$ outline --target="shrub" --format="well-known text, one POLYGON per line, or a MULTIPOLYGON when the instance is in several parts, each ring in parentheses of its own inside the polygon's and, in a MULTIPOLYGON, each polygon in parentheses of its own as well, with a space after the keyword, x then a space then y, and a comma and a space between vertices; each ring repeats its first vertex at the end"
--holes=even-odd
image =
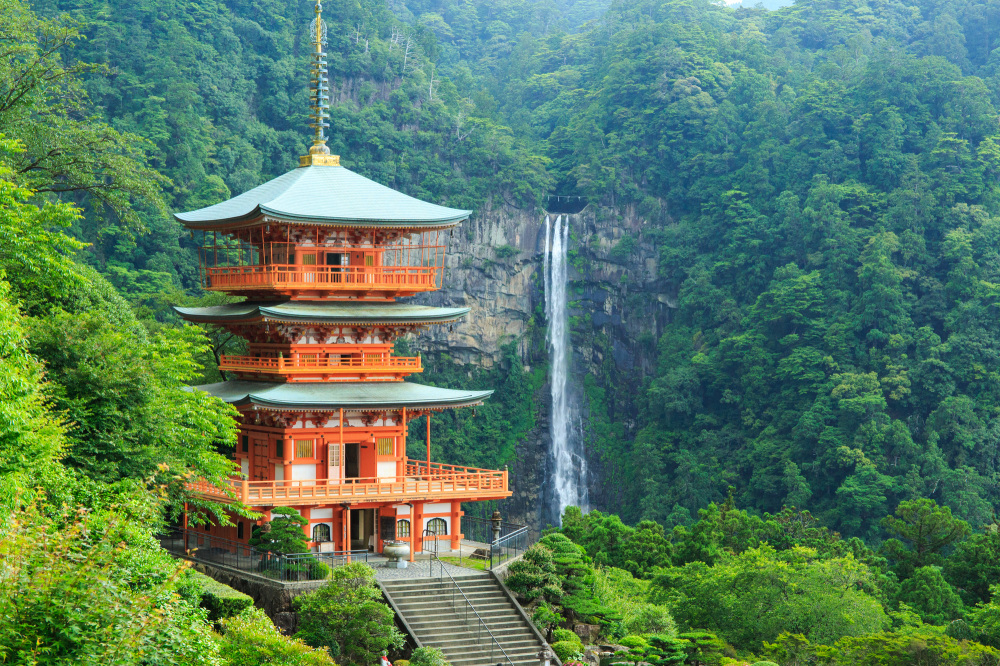
POLYGON ((326 585, 318 590, 295 598, 294 607, 299 613, 299 631, 295 636, 314 648, 326 648, 344 664, 367 666, 377 661, 384 651, 401 648, 406 641, 395 625, 394 612, 382 601, 381 592, 376 586, 374 571, 363 563, 353 563, 335 569, 326 585))
POLYGON ((648 642, 643 637, 634 635, 629 635, 617 641, 618 644, 631 649, 643 649, 648 646, 648 642))
POLYGON ((579 655, 583 649, 582 643, 578 641, 557 641, 551 644, 552 649, 561 661, 565 662, 579 655))
POLYGON ((558 642, 567 641, 580 643, 582 646, 582 639, 574 632, 567 629, 558 628, 552 631, 553 642, 558 642))
POLYGON ((190 570, 186 573, 189 581, 197 590, 200 606, 209 612, 209 619, 214 621, 239 615, 249 608, 253 606, 253 599, 247 595, 240 592, 201 573, 190 570))
POLYGON ((495 248, 494 250, 495 256, 499 259, 505 259, 518 254, 519 250, 515 247, 508 245, 504 245, 495 248))
POLYGON ((283 636, 260 609, 249 608, 239 615, 221 621, 222 635, 218 642, 220 653, 228 666, 257 666, 261 664, 281 664, 281 666, 334 666, 334 662, 325 650, 316 650, 298 640, 283 636))
MULTIPOLYGON (((440 649, 431 647, 423 647, 414 650, 409 661, 409 666, 451 666, 444 654, 440 649)), ((399 666, 399 662, 395 665, 399 666)))

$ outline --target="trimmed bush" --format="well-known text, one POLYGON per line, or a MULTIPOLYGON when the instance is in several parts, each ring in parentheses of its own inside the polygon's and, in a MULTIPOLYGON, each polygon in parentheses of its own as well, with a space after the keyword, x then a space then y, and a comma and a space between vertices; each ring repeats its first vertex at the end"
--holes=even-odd
POLYGON ((186 576, 193 589, 196 589, 200 600, 200 606, 209 611, 208 620, 215 621, 239 615, 253 606, 253 599, 247 595, 196 571, 189 570, 186 576))
POLYGON ((581 638, 574 632, 567 629, 558 628, 552 631, 553 642, 561 642, 565 641, 572 642, 576 642, 582 644, 581 638))
MULTIPOLYGON (((409 661, 409 666, 451 666, 447 660, 443 652, 439 649, 431 647, 424 647, 414 650, 409 661)), ((399 662, 395 665, 399 666, 399 662)))
POLYGON ((565 641, 557 641, 551 644, 552 649, 562 662, 566 662, 582 652, 583 647, 581 642, 565 641))

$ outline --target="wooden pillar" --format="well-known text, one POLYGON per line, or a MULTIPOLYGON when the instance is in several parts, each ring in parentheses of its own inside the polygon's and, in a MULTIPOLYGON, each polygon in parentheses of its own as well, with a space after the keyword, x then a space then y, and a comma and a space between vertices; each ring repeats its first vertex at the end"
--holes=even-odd
POLYGON ((350 552, 352 547, 351 538, 351 513, 349 505, 344 505, 344 522, 345 542, 346 562, 351 563, 351 557, 350 552))
POLYGON ((451 550, 458 550, 460 547, 460 542, 462 537, 461 528, 461 517, 465 514, 461 509, 461 504, 458 500, 451 503, 451 550))
POLYGON ((339 413, 339 419, 338 423, 339 429, 340 465, 340 482, 344 484, 346 480, 345 475, 345 457, 344 434, 344 412, 343 408, 340 408, 339 413))
POLYGON ((414 541, 414 546, 411 550, 411 556, 414 551, 423 549, 424 511, 424 502, 415 502, 412 509, 411 524, 411 535, 414 541))
POLYGON ((428 410, 426 417, 426 452, 427 474, 427 480, 430 480, 431 449, 431 412, 428 410))
POLYGON ((284 443, 283 448, 283 468, 284 486, 289 487, 289 482, 292 476, 292 464, 294 457, 294 449, 295 445, 293 440, 290 435, 282 435, 284 443))
POLYGON ((304 533, 307 541, 312 542, 312 537, 311 530, 309 522, 311 518, 311 507, 305 507, 300 512, 302 516, 307 522, 302 527, 304 533))
POLYGON ((405 465, 406 455, 407 421, 407 410, 404 405, 402 412, 402 425, 401 450, 397 452, 397 482, 404 481, 406 472, 405 465))
POLYGON ((184 504, 183 521, 182 525, 183 529, 183 548, 186 553, 188 549, 188 532, 187 532, 189 524, 188 519, 188 504, 186 501, 184 504))

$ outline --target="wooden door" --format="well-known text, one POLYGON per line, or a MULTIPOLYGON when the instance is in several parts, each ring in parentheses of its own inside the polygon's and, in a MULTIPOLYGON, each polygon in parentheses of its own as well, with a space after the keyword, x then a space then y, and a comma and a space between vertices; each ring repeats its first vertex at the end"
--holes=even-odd
POLYGON ((252 462, 252 475, 251 480, 262 481, 270 479, 270 473, 268 461, 269 455, 267 439, 255 439, 254 442, 252 462))

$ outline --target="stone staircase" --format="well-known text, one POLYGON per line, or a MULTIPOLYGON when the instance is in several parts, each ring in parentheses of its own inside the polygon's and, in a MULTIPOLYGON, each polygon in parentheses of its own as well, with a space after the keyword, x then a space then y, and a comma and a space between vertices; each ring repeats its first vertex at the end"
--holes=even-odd
MULTIPOLYGON (((480 623, 462 596, 456 591, 451 579, 445 575, 444 579, 432 578, 382 581, 383 588, 415 637, 425 646, 440 648, 453 666, 492 666, 507 663, 503 653, 496 648, 486 629, 480 629, 480 623)), ((488 574, 455 576, 454 580, 503 648, 512 666, 538 666, 538 652, 546 645, 535 633, 498 583, 488 574)))

